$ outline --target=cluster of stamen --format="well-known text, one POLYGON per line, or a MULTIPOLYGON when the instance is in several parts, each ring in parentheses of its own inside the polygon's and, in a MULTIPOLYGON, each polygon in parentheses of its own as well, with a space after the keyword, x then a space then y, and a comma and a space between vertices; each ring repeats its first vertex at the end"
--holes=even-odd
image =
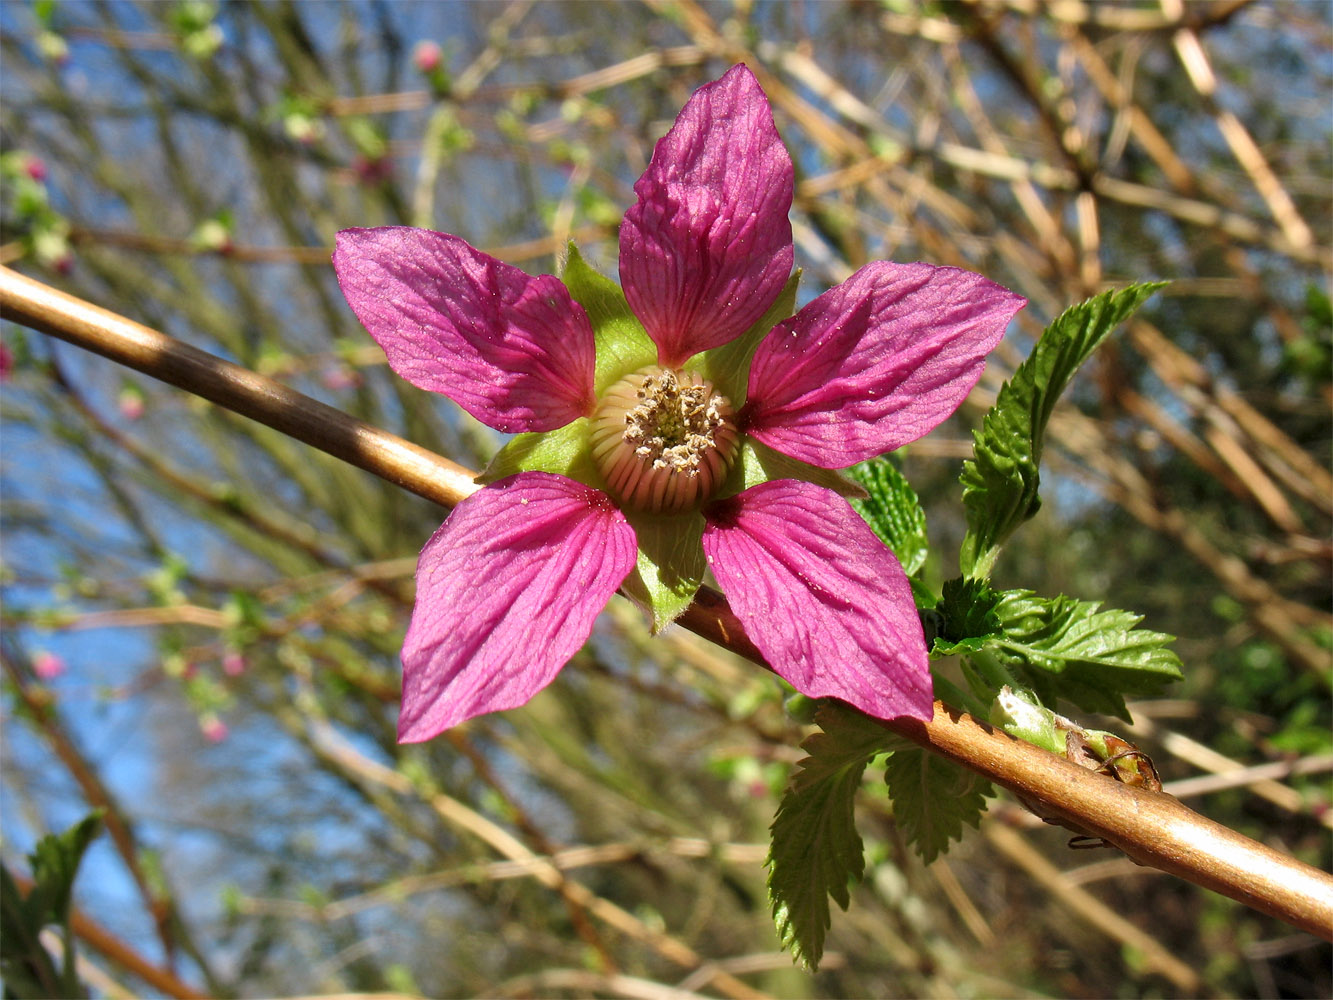
POLYGON ((731 465, 739 437, 730 402, 697 374, 652 366, 622 378, 604 393, 594 417, 591 433, 591 452, 612 493, 629 508, 658 512, 681 511, 701 502, 715 492, 731 465))

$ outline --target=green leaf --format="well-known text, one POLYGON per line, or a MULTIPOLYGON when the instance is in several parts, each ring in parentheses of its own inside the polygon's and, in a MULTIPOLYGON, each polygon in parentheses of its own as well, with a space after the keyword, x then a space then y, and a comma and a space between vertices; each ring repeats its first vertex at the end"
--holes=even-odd
POLYGON ((814 466, 778 452, 753 438, 746 437, 741 442, 734 463, 717 495, 721 497, 730 496, 765 482, 776 479, 793 479, 806 481, 830 490, 849 499, 863 497, 865 493, 861 486, 838 471, 814 466))
POLYGON ((895 555, 909 577, 915 574, 925 562, 929 550, 925 517, 917 496, 891 457, 883 456, 852 467, 846 473, 866 490, 867 498, 851 500, 852 505, 875 533, 895 555))
POLYGON ((657 349, 630 308, 620 287, 612 280, 598 273, 584 261, 576 245, 571 241, 568 247, 568 255, 561 278, 573 299, 587 311, 594 332, 596 353, 594 381, 595 394, 599 397, 617 380, 639 369, 657 363, 657 349))
POLYGON ((484 471, 475 480, 478 484, 486 485, 523 471, 542 471, 560 474, 600 489, 605 489, 605 484, 591 457, 588 441, 589 418, 584 417, 553 431, 520 433, 514 436, 491 460, 484 471))
POLYGON ((39 935, 44 922, 29 919, 22 894, 7 867, 0 865, 0 976, 5 983, 5 997, 58 997, 61 989, 60 975, 52 958, 40 940, 39 935))
POLYGON ((85 850, 101 830, 101 811, 95 811, 61 834, 48 834, 39 841, 30 857, 35 885, 34 896, 30 896, 29 903, 34 904, 34 897, 42 900, 43 915, 47 922, 63 924, 67 917, 74 878, 85 850))
POLYGON ((1006 591, 995 609, 1005 635, 992 643, 990 649, 1003 664, 1020 669, 1044 702, 1053 706, 1056 698, 1064 698, 1085 711, 1114 715, 1129 721, 1123 695, 1144 696, 1158 693, 1167 681, 1182 678, 1180 659, 1167 645, 1174 640, 1172 636, 1136 627, 1142 616, 1119 610, 1098 611, 1099 603, 1082 601, 1064 596, 1043 599, 1026 590, 1006 591))
POLYGON ((73 937, 68 926, 73 883, 85 850, 101 830, 101 810, 92 813, 63 833, 44 836, 29 857, 34 884, 25 899, 21 896, 16 882, 7 869, 0 869, 0 972, 7 986, 7 994, 40 997, 80 997, 84 995, 75 973, 73 937), (39 938, 40 931, 52 923, 63 929, 64 965, 59 973, 39 938))
POLYGON ((1129 317, 1162 283, 1150 283, 1107 292, 1065 311, 1046 329, 1036 347, 1001 390, 980 431, 974 432, 974 455, 964 465, 960 478, 968 526, 960 557, 964 575, 970 578, 987 578, 1001 546, 1013 531, 1039 510, 1039 469, 1045 429, 1057 400, 1079 367, 1115 327, 1129 317))
POLYGON ((790 277, 774 302, 752 327, 735 340, 700 354, 686 365, 706 377, 732 404, 737 411, 744 405, 747 395, 749 372, 753 354, 764 337, 779 323, 793 314, 801 271, 797 269, 790 277))
POLYGON ((701 540, 705 522, 699 511, 688 511, 676 514, 656 514, 625 509, 624 514, 634 528, 639 548, 636 568, 623 583, 624 592, 651 614, 654 635, 667 626, 689 606, 703 581, 706 565, 701 540))
POLYGON ((929 864, 946 851, 950 840, 961 839, 964 824, 977 828, 985 808, 985 798, 993 793, 993 786, 983 778, 936 754, 913 747, 894 751, 888 758, 885 775, 897 825, 925 863, 929 864))
POLYGON ((945 582, 943 586, 941 599, 934 609, 940 617, 937 635, 931 650, 932 657, 978 652, 992 640, 1003 636, 1003 626, 995 610, 1002 596, 990 589, 984 582, 959 578, 945 582))
POLYGON ((830 702, 823 702, 815 718, 824 731, 810 736, 802 745, 808 756, 799 762, 772 825, 768 888, 773 915, 782 947, 790 949, 795 959, 812 971, 817 970, 830 922, 829 896, 845 910, 850 903, 849 884, 862 876, 864 869, 863 845, 854 825, 854 800, 866 765, 878 754, 906 743, 857 713, 830 702))

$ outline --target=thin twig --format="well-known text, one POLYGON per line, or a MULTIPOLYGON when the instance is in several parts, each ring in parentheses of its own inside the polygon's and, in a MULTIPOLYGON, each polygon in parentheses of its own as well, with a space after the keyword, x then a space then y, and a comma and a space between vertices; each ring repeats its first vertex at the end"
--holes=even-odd
POLYGON ((1197 994, 1200 982, 1198 974, 1170 952, 1147 931, 1137 926, 1070 880, 1066 875, 1018 832, 999 822, 987 822, 984 827, 984 836, 1005 856, 1051 893, 1053 898, 1091 925, 1141 954, 1146 967, 1166 978, 1184 995, 1197 994))

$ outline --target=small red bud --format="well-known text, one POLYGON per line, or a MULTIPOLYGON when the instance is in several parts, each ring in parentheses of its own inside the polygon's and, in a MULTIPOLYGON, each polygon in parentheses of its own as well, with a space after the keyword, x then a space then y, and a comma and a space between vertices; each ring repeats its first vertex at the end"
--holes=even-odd
POLYGON ((201 720, 200 727, 204 738, 212 743, 219 743, 228 737, 229 731, 225 723, 215 715, 210 715, 201 720))
POLYGON ((66 671, 66 666, 62 658, 47 651, 42 651, 35 656, 33 662, 33 669, 38 678, 45 681, 53 680, 61 676, 66 671))
POLYGON ((443 52, 441 48, 436 42, 429 40, 420 40, 414 47, 412 53, 412 61, 416 69, 423 74, 430 74, 436 71, 441 67, 443 60, 443 52))

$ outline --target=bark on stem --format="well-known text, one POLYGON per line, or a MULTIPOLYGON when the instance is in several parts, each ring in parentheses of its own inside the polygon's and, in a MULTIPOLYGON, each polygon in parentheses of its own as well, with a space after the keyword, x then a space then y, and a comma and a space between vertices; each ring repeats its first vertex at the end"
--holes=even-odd
MULTIPOLYGON (((1197 814, 1169 795, 1131 788, 991 728, 937 700, 933 720, 876 720, 880 725, 977 772, 1021 797, 1043 815, 1109 841, 1136 861, 1213 890, 1326 939, 1333 940, 1333 876, 1273 850, 1197 814)), ((0 316, 74 344, 247 416, 449 508, 477 489, 467 469, 262 376, 0 266, 0 316)), ((686 628, 761 665, 766 665, 721 595, 706 588, 680 621, 686 628)))

